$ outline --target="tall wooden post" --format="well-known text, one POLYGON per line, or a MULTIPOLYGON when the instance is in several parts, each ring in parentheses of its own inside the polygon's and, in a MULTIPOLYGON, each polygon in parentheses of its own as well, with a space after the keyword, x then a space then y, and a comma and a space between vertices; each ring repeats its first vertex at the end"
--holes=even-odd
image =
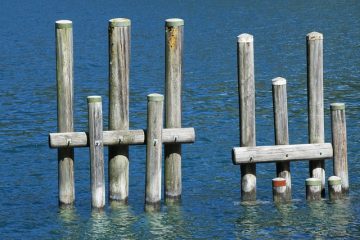
POLYGON ((100 96, 90 96, 87 98, 88 102, 89 133, 90 160, 91 166, 90 165, 91 177, 92 206, 93 208, 102 209, 105 205, 105 180, 104 169, 103 136, 103 125, 102 104, 100 96))
MULTIPOLYGON (((129 130, 129 78, 130 56, 130 28, 131 23, 129 19, 119 18, 109 20, 109 23, 109 99, 109 130, 129 130)), ((116 145, 114 146, 109 146, 109 196, 110 200, 115 200, 120 202, 127 203, 128 198, 129 180, 129 154, 128 145, 116 145)), ((123 140, 119 139, 119 143, 123 140)))
MULTIPOLYGON (((240 122, 240 147, 251 146, 256 146, 255 116, 255 89, 254 66, 254 57, 253 36, 249 34, 242 34, 238 36, 238 82, 239 90, 240 122)), ((242 201, 252 201, 256 200, 256 165, 252 163, 250 164, 241 164, 241 195, 242 201)))
MULTIPOLYGON (((166 128, 181 128, 181 89, 183 74, 183 29, 184 21, 181 19, 167 19, 165 26, 165 72, 166 98, 165 96, 166 106, 165 110, 166 114, 166 128)), ((165 194, 166 202, 175 202, 181 199, 182 186, 181 163, 181 143, 176 143, 174 144, 169 144, 165 145, 165 194)))
MULTIPOLYGON (((60 20, 55 23, 56 29, 56 68, 57 90, 57 108, 58 128, 58 132, 73 132, 74 129, 73 124, 73 39, 72 22, 68 20, 60 20)), ((69 147, 58 148, 58 177, 59 199, 59 205, 66 205, 73 204, 75 200, 74 171, 74 149, 69 147)))
MULTIPOLYGON (((324 143, 324 117, 323 94, 323 37, 322 33, 312 32, 306 36, 307 44, 307 74, 308 96, 309 142, 312 143, 324 143)), ((321 180, 321 194, 323 198, 325 195, 325 165, 323 160, 314 160, 309 163, 310 176, 321 180)))
MULTIPOLYGON (((274 115, 275 137, 275 145, 289 145, 288 126, 288 119, 287 100, 286 79, 278 77, 272 80, 273 105, 274 115)), ((286 190, 280 193, 283 193, 282 199, 289 201, 291 200, 291 181, 290 166, 290 162, 278 162, 276 164, 277 178, 284 178, 286 183, 286 190)))
POLYGON ((348 167, 347 158, 347 140, 346 125, 345 108, 345 104, 341 103, 332 103, 331 106, 331 113, 332 135, 332 139, 334 155, 333 159, 334 163, 334 175, 335 175, 341 178, 342 186, 342 191, 345 195, 348 193, 349 189, 348 167))
POLYGON ((164 98, 163 95, 157 94, 149 94, 148 97, 148 118, 147 122, 146 153, 146 178, 145 209, 146 211, 159 210, 160 208, 161 194, 161 175, 162 145, 162 137, 163 115, 163 102, 164 98))

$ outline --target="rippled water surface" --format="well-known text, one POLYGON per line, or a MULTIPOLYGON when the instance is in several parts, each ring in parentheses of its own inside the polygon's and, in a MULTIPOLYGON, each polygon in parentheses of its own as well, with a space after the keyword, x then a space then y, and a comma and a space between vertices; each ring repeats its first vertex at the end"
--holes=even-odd
MULTIPOLYGON (((360 117, 359 113, 360 69, 360 1, 212 1, 179 0, 175 1, 88 1, 2 0, 0 4, 0 140, 0 239, 58 239, 103 239, 216 238, 220 239, 339 238, 360 238, 360 161, 359 147, 360 117), (107 128, 108 81, 107 28, 108 20, 115 17, 126 17, 132 19, 132 49, 130 91, 130 124, 132 129, 146 128, 146 95, 155 92, 164 93, 164 19, 177 16, 185 20, 184 78, 183 91, 183 126, 194 127, 197 135, 196 144, 183 146, 183 198, 180 206, 163 206, 159 213, 147 214, 143 212, 145 173, 145 146, 131 146, 129 207, 108 206, 103 213, 92 212, 90 206, 89 153, 86 149, 75 149, 76 205, 72 211, 58 209, 57 182, 57 151, 48 147, 48 132, 56 132, 56 95, 54 22, 59 19, 70 19, 74 21, 75 131, 87 130, 87 114, 86 97, 90 95, 102 95, 104 108, 104 128, 107 128), (275 164, 265 164, 257 166, 258 202, 243 205, 240 201, 240 169, 231 162, 231 149, 239 144, 236 60, 236 36, 245 32, 254 34, 255 46, 257 145, 274 145, 271 91, 271 79, 280 75, 288 80, 290 143, 307 143, 306 64, 305 35, 312 30, 324 33, 324 82, 326 141, 331 141, 329 107, 331 102, 345 102, 347 107, 348 153, 351 190, 349 198, 334 204, 326 200, 316 203, 305 203, 304 179, 308 176, 308 164, 303 162, 292 163, 293 187, 293 202, 279 207, 272 203, 271 180, 275 175, 275 164)), ((329 160, 326 165, 327 177, 332 173, 332 164, 329 160)))

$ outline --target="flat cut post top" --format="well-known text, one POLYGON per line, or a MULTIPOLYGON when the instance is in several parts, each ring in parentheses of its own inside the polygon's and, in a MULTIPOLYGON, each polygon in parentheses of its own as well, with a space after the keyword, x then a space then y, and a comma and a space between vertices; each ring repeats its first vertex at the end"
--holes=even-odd
POLYGON ((309 178, 307 179, 306 180, 306 185, 309 186, 321 186, 321 180, 317 178, 309 178))
POLYGON ((154 93, 153 94, 149 94, 147 97, 148 101, 162 101, 164 100, 164 96, 160 94, 154 93))
POLYGON ((92 103, 101 102, 101 96, 88 96, 87 99, 88 103, 92 103))
POLYGON ((131 25, 131 20, 126 18, 113 18, 115 19, 110 19, 109 22, 109 26, 114 27, 126 27, 131 25))
POLYGON ((169 18, 171 19, 166 19, 165 22, 166 27, 173 27, 182 26, 184 25, 184 21, 183 19, 175 18, 169 18))
POLYGON ((56 25, 55 23, 57 29, 72 28, 72 21, 68 20, 60 20, 56 21, 56 25))
POLYGON ((341 178, 337 176, 332 176, 328 178, 328 184, 331 185, 341 185, 341 178))
POLYGON ((286 85, 286 79, 285 79, 281 77, 277 77, 277 78, 272 79, 272 85, 286 85))
POLYGON ((241 34, 238 36, 238 42, 253 42, 253 35, 245 33, 241 34))
POLYGON ((332 111, 340 110, 344 110, 345 108, 345 104, 343 103, 334 103, 330 104, 330 106, 332 111))
POLYGON ((307 39, 308 40, 310 41, 315 40, 323 40, 323 34, 322 34, 318 32, 310 32, 312 33, 308 33, 306 37, 307 39))

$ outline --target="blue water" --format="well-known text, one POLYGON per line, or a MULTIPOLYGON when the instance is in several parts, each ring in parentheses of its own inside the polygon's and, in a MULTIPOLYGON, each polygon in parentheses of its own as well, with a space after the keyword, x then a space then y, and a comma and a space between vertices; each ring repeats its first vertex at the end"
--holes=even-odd
MULTIPOLYGON (((359 113, 360 69, 360 1, 237 1, 231 0, 125 1, 73 1, 69 0, 57 1, 34 0, 30 1, 2 0, 0 4, 0 153, 0 239, 153 239, 196 238, 211 239, 350 238, 360 238, 360 162, 359 146, 360 117, 359 113), (184 80, 183 91, 183 126, 196 128, 196 144, 183 146, 183 195, 181 205, 173 207, 163 206, 159 213, 151 214, 144 213, 145 146, 131 146, 129 207, 107 207, 104 213, 93 213, 90 206, 89 153, 87 149, 75 149, 76 207, 72 210, 60 210, 58 206, 57 185, 57 151, 48 147, 47 133, 56 132, 56 91, 54 22, 59 19, 69 19, 74 22, 75 96, 75 131, 87 130, 87 112, 86 97, 90 95, 103 95, 104 127, 107 128, 108 81, 107 28, 108 20, 115 17, 126 17, 132 19, 132 42, 130 115, 131 129, 146 128, 146 95, 155 92, 164 93, 164 19, 177 16, 185 20, 184 80), (236 36, 245 32, 254 34, 255 44, 257 145, 274 145, 271 91, 271 79, 280 75, 288 80, 290 143, 307 143, 306 63, 305 35, 313 30, 324 33, 324 70, 326 141, 331 141, 329 107, 331 102, 345 102, 347 107, 348 153, 351 191, 349 198, 334 204, 326 200, 316 203, 305 202, 304 180, 308 175, 308 162, 292 163, 293 187, 293 202, 279 207, 272 203, 271 180, 275 175, 275 164, 264 164, 257 167, 258 201, 247 205, 240 202, 240 169, 231 162, 231 148, 239 145, 236 61, 236 36)), ((332 172, 332 161, 327 161, 326 169, 328 177, 332 172)))

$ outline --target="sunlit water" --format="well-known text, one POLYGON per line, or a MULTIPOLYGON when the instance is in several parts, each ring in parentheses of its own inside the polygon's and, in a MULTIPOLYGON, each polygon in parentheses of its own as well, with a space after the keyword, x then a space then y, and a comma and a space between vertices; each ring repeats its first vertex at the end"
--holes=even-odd
MULTIPOLYGON (((23 1, 2 0, 0 4, 0 137, 1 141, 0 178, 0 239, 34 238, 103 239, 215 238, 268 239, 291 238, 360 238, 360 162, 359 146, 360 117, 359 113, 360 43, 360 3, 356 1, 292 1, 194 1, 189 0, 167 1, 47 1, 43 0, 23 1), (132 21, 132 41, 130 115, 131 129, 146 128, 146 95, 153 92, 164 93, 164 19, 177 16, 185 20, 184 80, 183 91, 183 126, 196 128, 196 144, 183 146, 183 198, 180 206, 163 206, 159 213, 151 214, 144 213, 145 146, 131 146, 129 207, 108 206, 103 214, 92 212, 90 205, 89 152, 85 149, 75 149, 76 205, 72 211, 58 209, 57 182, 57 152, 48 147, 47 134, 56 131, 56 95, 54 22, 59 19, 72 19, 74 24, 75 80, 75 131, 87 130, 87 114, 86 97, 90 95, 102 95, 104 108, 104 128, 107 129, 108 105, 108 90, 107 21, 115 17, 129 17, 132 21), (287 205, 277 206, 272 203, 271 180, 275 175, 275 164, 264 164, 257 167, 258 201, 248 205, 240 203, 240 169, 231 162, 231 149, 239 144, 236 60, 236 36, 245 32, 254 34, 255 46, 257 145, 274 145, 271 91, 271 79, 278 76, 288 79, 290 143, 307 143, 306 63, 305 35, 312 30, 324 33, 324 70, 326 141, 331 141, 329 110, 329 104, 333 102, 345 102, 347 107, 348 151, 351 193, 348 199, 335 203, 326 200, 316 203, 305 202, 304 180, 308 175, 308 162, 292 163, 293 187, 293 202, 287 205)), ((326 162, 327 177, 332 173, 331 161, 326 162)))

